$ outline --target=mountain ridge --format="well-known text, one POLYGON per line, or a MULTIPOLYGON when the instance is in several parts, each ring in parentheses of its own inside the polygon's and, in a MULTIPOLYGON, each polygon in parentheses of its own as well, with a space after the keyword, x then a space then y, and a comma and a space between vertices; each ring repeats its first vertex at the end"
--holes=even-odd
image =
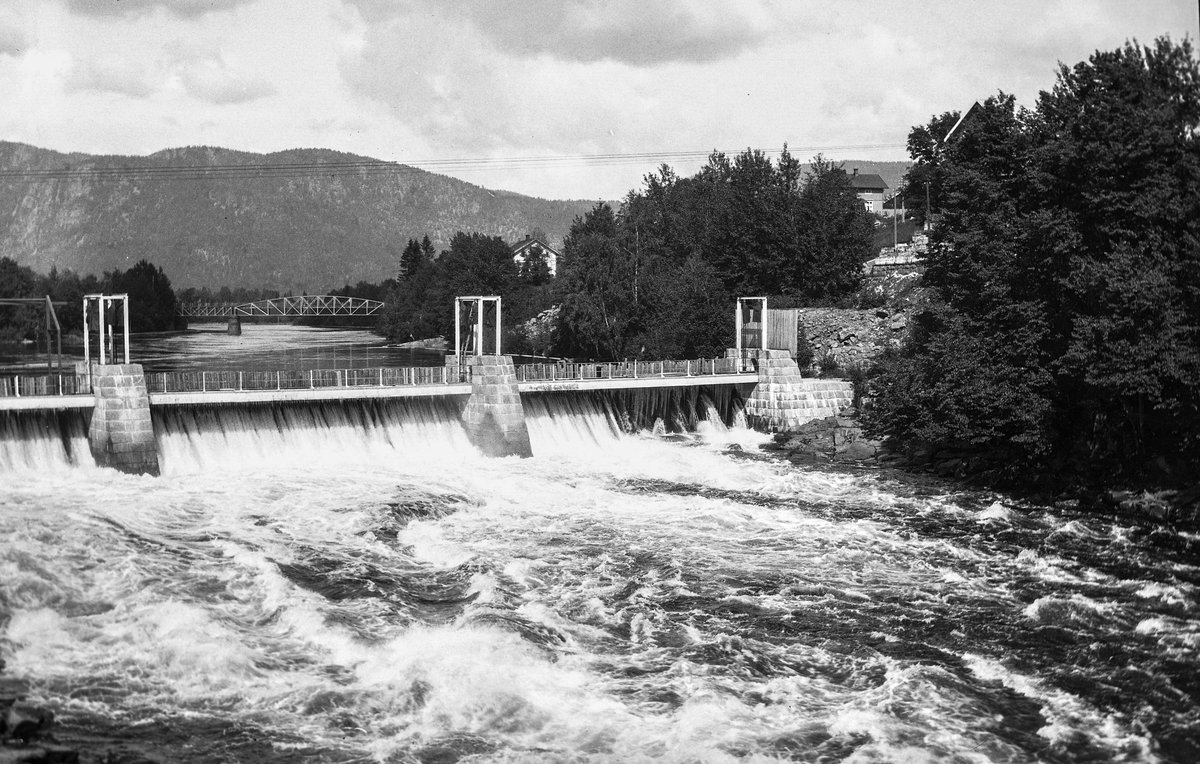
POLYGON ((420 169, 329 149, 292 149, 264 154, 206 146, 174 147, 143 156, 66 153, 0 140, 0 254, 44 273, 55 267, 89 274, 129 267, 143 258, 162 267, 176 286, 239 286, 299 291, 321 290, 362 280, 379 281, 394 275, 405 241, 428 234, 440 250, 457 230, 476 231, 513 241, 538 228, 554 241, 561 241, 574 218, 590 209, 594 201, 545 199, 487 188, 420 169))

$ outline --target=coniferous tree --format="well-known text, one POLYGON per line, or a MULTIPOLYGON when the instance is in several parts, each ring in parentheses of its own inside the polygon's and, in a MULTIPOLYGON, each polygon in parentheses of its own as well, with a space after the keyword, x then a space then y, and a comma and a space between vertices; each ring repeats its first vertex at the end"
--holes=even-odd
POLYGON ((163 331, 175 328, 180 321, 175 314, 176 298, 169 279, 162 270, 150 262, 142 260, 127 271, 107 274, 108 290, 113 293, 127 293, 129 297, 130 331, 136 332, 163 331))
POLYGON ((399 280, 407 279, 413 277, 421 267, 422 263, 422 254, 419 242, 410 238, 401 254, 399 266, 399 280))

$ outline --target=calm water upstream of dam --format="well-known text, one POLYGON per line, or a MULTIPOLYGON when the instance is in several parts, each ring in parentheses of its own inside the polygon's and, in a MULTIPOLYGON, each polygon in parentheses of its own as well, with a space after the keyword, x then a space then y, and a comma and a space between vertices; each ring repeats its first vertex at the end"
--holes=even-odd
POLYGON ((1107 518, 1083 516, 878 470, 794 466, 761 453, 767 437, 740 426, 736 399, 702 392, 692 395, 702 420, 683 433, 674 421, 627 433, 625 412, 608 398, 554 394, 525 398, 534 458, 487 459, 468 445, 452 401, 160 410, 154 414, 163 476, 138 478, 91 465, 82 415, 63 416, 50 433, 26 422, 0 433, 0 646, 7 675, 29 680, 33 701, 57 711, 57 736, 96 761, 143 762, 1174 762, 1200 761, 1200 536, 1107 518))

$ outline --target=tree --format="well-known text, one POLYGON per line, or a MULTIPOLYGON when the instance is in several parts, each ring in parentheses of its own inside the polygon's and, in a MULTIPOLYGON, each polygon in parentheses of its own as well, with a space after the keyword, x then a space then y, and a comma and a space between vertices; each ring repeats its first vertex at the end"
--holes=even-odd
POLYGON ((640 327, 641 311, 638 300, 638 276, 633 260, 619 242, 620 229, 611 205, 600 203, 583 217, 574 221, 565 239, 560 272, 560 282, 563 295, 559 319, 559 353, 580 354, 602 358, 625 358, 633 349, 633 338, 640 327))
POLYGON ((413 277, 420 266, 421 257, 420 243, 410 237, 400 256, 398 272, 399 280, 413 277))
POLYGON ((923 223, 929 220, 931 214, 941 207, 940 195, 942 176, 939 172, 944 138, 958 122, 962 114, 954 110, 935 117, 927 125, 913 127, 907 139, 907 148, 914 161, 905 175, 904 186, 912 192, 905 199, 906 206, 912 216, 923 223))
MULTIPOLYGON (((0 342, 15 342, 25 339, 37 338, 39 329, 45 322, 39 323, 40 311, 36 308, 23 306, 0 307, 0 342)), ((0 257, 0 297, 30 298, 38 296, 38 280, 36 274, 30 269, 7 257, 0 257)))
POLYGON ((111 293, 127 293, 129 297, 130 331, 137 332, 164 331, 176 328, 179 321, 175 314, 176 299, 169 279, 161 269, 146 260, 141 260, 126 272, 115 271, 106 275, 107 287, 111 293))
POLYGON ((805 175, 794 214, 798 256, 791 258, 791 269, 786 262, 779 268, 791 289, 811 299, 826 299, 851 293, 859 287, 862 275, 862 263, 870 258, 873 233, 873 224, 856 194, 845 171, 819 155, 813 161, 811 170, 805 175))
POLYGON ((538 244, 534 242, 528 249, 519 267, 519 278, 528 285, 537 286, 550 282, 551 274, 548 256, 545 250, 538 244))
POLYGON ((399 265, 399 274, 401 278, 412 278, 418 273, 432 264, 433 258, 433 245, 426 234, 420 242, 410 238, 401 254, 399 265))
POLYGON ((1094 445, 1114 461, 1131 458, 1136 462, 1179 449, 1192 452, 1200 447, 1200 139, 1200 71, 1189 41, 1177 46, 1164 38, 1146 48, 1127 43, 1121 50, 1099 53, 1072 68, 1061 67, 1055 88, 1039 100, 1040 159, 1047 170, 1042 192, 1061 217, 1043 236, 1066 237, 1073 247, 1055 252, 1059 265, 1055 316, 1064 336, 1065 351, 1055 366, 1064 386, 1064 421, 1089 429, 1094 445))
MULTIPOLYGON (((452 238, 449 247, 434 261, 429 255, 433 247, 426 235, 418 247, 421 265, 394 286, 378 326, 379 331, 396 341, 452 335, 454 327, 454 297, 477 295, 509 295, 518 286, 517 269, 507 245, 498 237, 459 231, 452 238)), ((544 310, 549 305, 529 306, 529 310, 544 310)))
POLYGON ((1013 97, 1001 94, 984 102, 948 141, 932 142, 954 115, 945 114, 909 135, 914 157, 935 186, 938 206, 924 283, 935 290, 936 304, 922 317, 902 356, 885 364, 870 425, 900 444, 970 445, 1006 451, 1014 468, 1034 467, 1045 474, 1068 468, 1081 479, 1102 480, 1143 475, 1154 464, 1175 470, 1200 458, 1200 98, 1200 72, 1190 46, 1159 39, 1153 47, 1127 46, 1060 70, 1054 90, 1040 96, 1035 110, 1016 109, 1013 97))

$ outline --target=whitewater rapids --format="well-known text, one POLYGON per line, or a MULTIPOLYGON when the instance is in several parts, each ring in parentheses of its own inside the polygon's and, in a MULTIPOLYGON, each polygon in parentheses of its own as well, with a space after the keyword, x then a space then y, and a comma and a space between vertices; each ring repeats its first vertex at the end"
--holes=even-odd
POLYGON ((92 467, 79 422, 39 440, 37 426, 10 432, 0 455, 0 653, 9 674, 30 681, 35 701, 56 710, 61 738, 110 761, 409 762, 1191 762, 1199 754, 1200 538, 1051 511, 877 471, 805 469, 762 456, 763 436, 723 422, 710 401, 692 433, 672 433, 671 421, 634 433, 611 406, 547 396, 526 401, 535 458, 487 460, 471 448, 452 410, 434 403, 373 407, 179 411, 155 416, 163 477, 134 477, 92 467))

